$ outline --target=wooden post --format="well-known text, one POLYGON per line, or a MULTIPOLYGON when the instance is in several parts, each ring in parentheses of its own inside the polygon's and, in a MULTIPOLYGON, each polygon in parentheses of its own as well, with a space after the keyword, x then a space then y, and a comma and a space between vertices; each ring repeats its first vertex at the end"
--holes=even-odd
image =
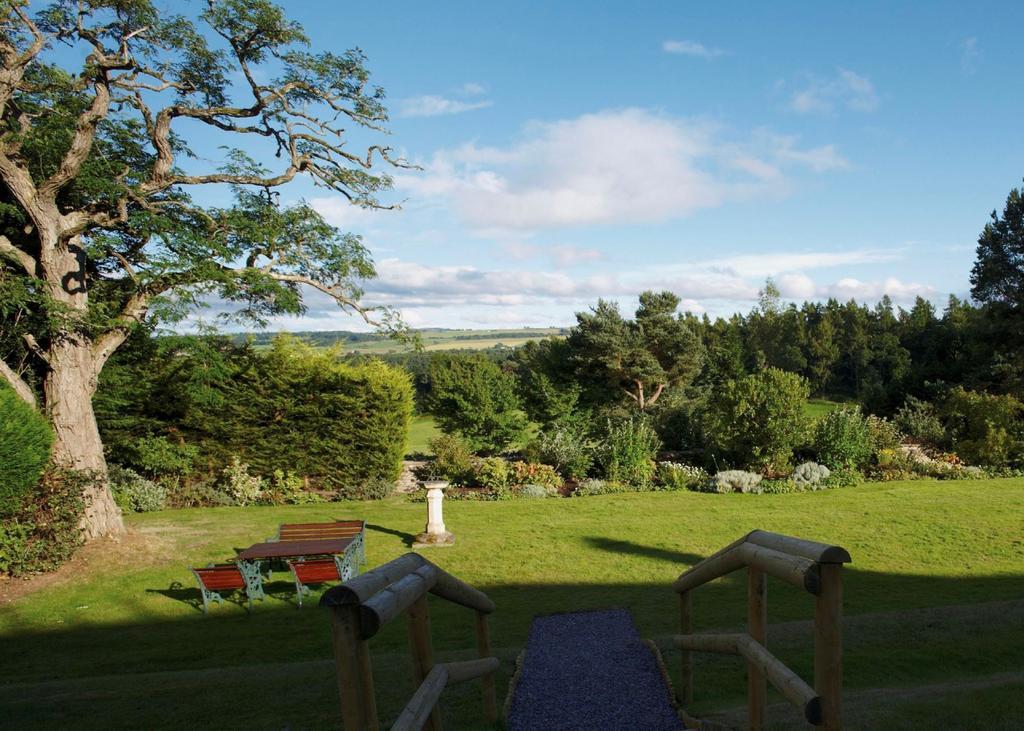
MULTIPOLYGON (((681 667, 680 686, 678 692, 680 705, 685 708, 693 703, 693 656, 691 651, 683 650, 681 654, 681 667)), ((690 591, 679 593, 679 603, 680 635, 690 635, 693 631, 692 596, 690 591)))
MULTIPOLYGON (((748 632, 751 638, 765 647, 767 646, 767 577, 764 572, 752 566, 748 568, 748 604, 747 608, 748 632)), ((767 703, 767 681, 765 673, 757 664, 748 660, 747 665, 748 695, 748 726, 753 731, 759 731, 764 726, 767 703)))
MULTIPOLYGON (((407 612, 409 641, 412 660, 414 685, 418 688, 424 681, 434 667, 427 596, 424 594, 411 604, 407 612)), ((441 731, 442 727, 439 708, 435 705, 424 727, 430 731, 441 731)))
POLYGON ((343 731, 377 731, 379 727, 375 698, 373 678, 368 644, 361 636, 358 605, 342 605, 332 607, 332 634, 338 685, 341 701, 343 731))
POLYGON ((821 699, 822 722, 820 726, 827 731, 838 731, 841 727, 842 653, 842 564, 820 564, 821 587, 816 599, 814 626, 815 634, 815 691, 821 699))
MULTIPOLYGON (((492 671, 481 677, 483 700, 483 706, 485 718, 489 723, 497 722, 497 708, 495 684, 495 675, 492 671)), ((487 616, 485 612, 476 611, 476 630, 478 655, 481 659, 491 657, 491 651, 487 616)))

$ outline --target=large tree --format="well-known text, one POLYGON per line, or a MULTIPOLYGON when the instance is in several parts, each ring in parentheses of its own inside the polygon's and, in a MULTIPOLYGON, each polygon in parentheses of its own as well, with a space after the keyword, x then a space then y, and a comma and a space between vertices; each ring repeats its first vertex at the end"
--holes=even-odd
POLYGON ((1014 188, 1008 195, 1002 216, 995 211, 991 213, 991 221, 986 224, 978 240, 976 260, 971 273, 972 295, 976 300, 988 304, 997 304, 1015 312, 1019 318, 1024 311, 1024 191, 1014 188))
MULTIPOLYGON (((312 53, 301 27, 267 0, 209 0, 195 17, 170 15, 148 0, 59 0, 37 11, 20 0, 6 0, 0 13, 0 313, 0 374, 25 401, 44 411, 55 429, 54 458, 60 465, 105 475, 105 461, 91 401, 102 367, 133 330, 182 313, 207 297, 237 302, 238 315, 258 322, 273 314, 303 312, 303 288, 316 289, 369 320, 387 320, 362 306, 359 281, 374 275, 372 261, 358 239, 330 227, 306 203, 280 206, 276 190, 302 175, 362 206, 379 206, 376 196, 391 180, 373 168, 380 159, 398 165, 385 146, 367 146, 360 154, 349 150, 346 128, 384 131, 383 91, 370 85, 361 51, 312 53), (202 189, 230 187, 235 203, 220 207, 201 206, 202 189), (191 150, 187 140, 202 141, 202 149, 191 150), (205 163, 222 149, 221 162, 205 163)), ((103 478, 87 493, 84 526, 89 537, 121 529, 121 519, 103 478)))
POLYGON ((601 301, 589 312, 577 313, 577 324, 572 330, 567 340, 569 356, 574 364, 580 382, 605 393, 610 389, 617 398, 628 397, 639 411, 646 411, 655 405, 667 389, 686 387, 700 371, 704 351, 701 343, 682 317, 674 313, 681 300, 671 292, 645 291, 639 297, 640 305, 631 321, 623 318, 614 302, 601 301))

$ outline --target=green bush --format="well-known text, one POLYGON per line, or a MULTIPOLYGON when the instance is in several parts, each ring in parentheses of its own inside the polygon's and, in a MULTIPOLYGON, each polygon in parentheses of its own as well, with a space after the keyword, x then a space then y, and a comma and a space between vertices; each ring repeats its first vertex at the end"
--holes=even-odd
POLYGON ((939 445, 945 442, 946 437, 945 428, 935 408, 931 403, 909 395, 905 402, 897 411, 895 418, 896 425, 906 435, 919 442, 932 445, 939 445))
POLYGON ((863 482, 863 475, 859 470, 851 468, 845 468, 832 471, 829 477, 825 478, 821 484, 826 489, 854 487, 863 482))
POLYGON ((37 411, 22 400, 9 386, 0 381, 0 518, 4 518, 17 512, 39 481, 49 460, 53 437, 52 431, 46 421, 37 411))
POLYGON ((463 440, 454 435, 443 434, 429 440, 429 446, 435 457, 427 470, 430 474, 425 476, 430 479, 443 479, 457 485, 471 480, 473 475, 473 454, 463 440))
POLYGON ((108 478, 114 499, 123 512, 147 512, 163 510, 166 505, 168 497, 165 485, 146 479, 132 469, 110 464, 108 468, 108 478))
POLYGON ((872 458, 874 451, 871 430, 859 407, 841 407, 831 411, 817 421, 814 428, 813 445, 818 461, 831 469, 856 468, 866 465, 872 458))
POLYGON ((24 502, 16 513, 0 523, 0 573, 18 576, 31 573, 52 571, 70 558, 83 541, 80 523, 84 510, 83 492, 95 478, 87 473, 61 470, 47 473, 29 499, 24 502))
POLYGON ((263 490, 260 496, 260 502, 264 504, 275 505, 295 504, 299 505, 310 504, 316 504, 326 502, 325 498, 317 493, 305 490, 305 480, 291 471, 274 470, 272 481, 263 490))
POLYGON ((382 477, 378 477, 369 479, 354 487, 339 491, 338 495, 339 499, 352 500, 380 500, 389 496, 394 492, 395 486, 395 481, 382 477))
POLYGON ((655 459, 661 443, 652 425, 645 418, 630 418, 615 422, 608 420, 607 429, 599 448, 598 460, 604 476, 607 480, 623 482, 637 486, 650 484, 654 476, 656 468, 655 459))
POLYGON ((500 457, 489 457, 477 461, 474 468, 474 484, 492 490, 503 490, 511 486, 513 475, 513 471, 508 462, 500 457))
POLYGON ((238 505, 244 506, 259 502, 266 486, 265 481, 260 477, 249 472, 249 465, 241 461, 240 457, 234 456, 229 465, 222 470, 222 490, 238 505))
POLYGON ((957 387, 949 393, 943 405, 942 414, 945 418, 946 432, 959 456, 969 463, 995 467, 1003 467, 1016 463, 1024 457, 1024 404, 1011 395, 998 395, 972 391, 957 387))
POLYGON ((532 499, 541 499, 549 497, 549 493, 548 489, 541 485, 527 484, 529 485, 524 485, 517 489, 515 493, 517 497, 532 499))
POLYGON ((888 453, 898 451, 903 440, 903 435, 896 423, 887 419, 873 415, 867 415, 867 421, 873 456, 877 458, 880 453, 888 453))
POLYGON ((477 452, 496 453, 507 449, 522 439, 527 428, 527 420, 516 391, 514 378, 491 360, 482 355, 439 355, 432 359, 428 372, 430 383, 429 409, 446 432, 458 432, 477 452))
POLYGON ((762 480, 759 486, 762 494, 788 494, 802 491, 807 489, 793 479, 787 478, 782 478, 778 479, 766 479, 762 480))
POLYGON ((583 428, 576 424, 563 421, 550 425, 540 432, 537 437, 525 450, 531 460, 551 465, 565 478, 576 480, 585 477, 593 462, 592 451, 583 428))
POLYGON ((583 497, 608 494, 616 494, 636 491, 634 487, 624 483, 590 478, 592 479, 586 479, 577 484, 571 495, 573 497, 583 497))
POLYGON ((755 374, 727 381, 714 391, 702 409, 702 424, 705 442, 716 461, 747 466, 761 470, 783 471, 790 463, 794 448, 805 440, 807 433, 805 406, 809 394, 807 382, 798 375, 773 368, 768 368, 755 374))
POLYGON ((167 487, 167 506, 174 508, 216 507, 236 505, 235 501, 222 489, 218 487, 213 478, 190 481, 170 478, 166 478, 161 482, 167 487))
POLYGON ((561 487, 564 481, 551 465, 518 461, 511 464, 511 480, 512 484, 520 486, 529 484, 540 485, 547 488, 556 489, 561 487))
POLYGON ((166 436, 142 436, 126 449, 125 460, 130 466, 150 475, 158 476, 167 475, 187 475, 192 473, 200 451, 196 446, 172 442, 166 436))
POLYGON ((702 468, 680 463, 666 461, 657 464, 657 478, 662 487, 666 490, 700 490, 702 486, 706 484, 709 477, 706 471, 702 468))

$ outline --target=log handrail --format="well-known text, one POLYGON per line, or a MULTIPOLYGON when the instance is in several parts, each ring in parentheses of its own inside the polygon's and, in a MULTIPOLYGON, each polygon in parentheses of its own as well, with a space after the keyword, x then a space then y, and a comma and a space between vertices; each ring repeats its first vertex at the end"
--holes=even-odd
POLYGON ((482 682, 484 715, 491 724, 497 720, 495 674, 501 663, 491 655, 487 616, 495 610, 495 604, 487 595, 446 572, 416 553, 408 553, 329 590, 321 597, 320 606, 331 609, 333 642, 344 731, 364 731, 379 728, 368 642, 382 627, 402 614, 406 613, 416 691, 392 727, 396 730, 426 729, 441 731, 441 719, 437 704, 444 688, 453 683, 476 679, 482 682), (477 616, 475 628, 479 659, 461 662, 434 664, 427 599, 428 593, 473 610, 477 616))
POLYGON ((842 566, 852 560, 844 548, 756 529, 703 560, 679 576, 672 585, 679 596, 681 634, 674 638, 674 643, 682 652, 680 700, 684 705, 692 702, 693 688, 692 651, 740 655, 747 661, 749 727, 756 730, 763 726, 766 707, 765 683, 770 681, 789 701, 800 708, 809 723, 833 731, 841 728, 840 702, 842 671, 841 619, 842 611, 842 566), (815 597, 815 683, 813 689, 766 648, 766 575, 770 575, 803 589, 815 597), (692 591, 698 587, 742 568, 748 570, 748 633, 693 635, 692 591))

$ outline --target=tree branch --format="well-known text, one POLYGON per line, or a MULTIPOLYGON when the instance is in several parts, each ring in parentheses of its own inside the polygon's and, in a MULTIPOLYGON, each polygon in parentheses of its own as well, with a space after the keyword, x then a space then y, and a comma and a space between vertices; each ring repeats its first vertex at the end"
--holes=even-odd
POLYGON ((12 388, 21 399, 34 408, 38 408, 35 396, 31 388, 24 379, 0 358, 0 375, 12 388))
POLYGON ((15 247, 6 236, 0 234, 0 255, 20 265, 27 275, 33 278, 37 278, 36 267, 36 260, 29 254, 15 247))

